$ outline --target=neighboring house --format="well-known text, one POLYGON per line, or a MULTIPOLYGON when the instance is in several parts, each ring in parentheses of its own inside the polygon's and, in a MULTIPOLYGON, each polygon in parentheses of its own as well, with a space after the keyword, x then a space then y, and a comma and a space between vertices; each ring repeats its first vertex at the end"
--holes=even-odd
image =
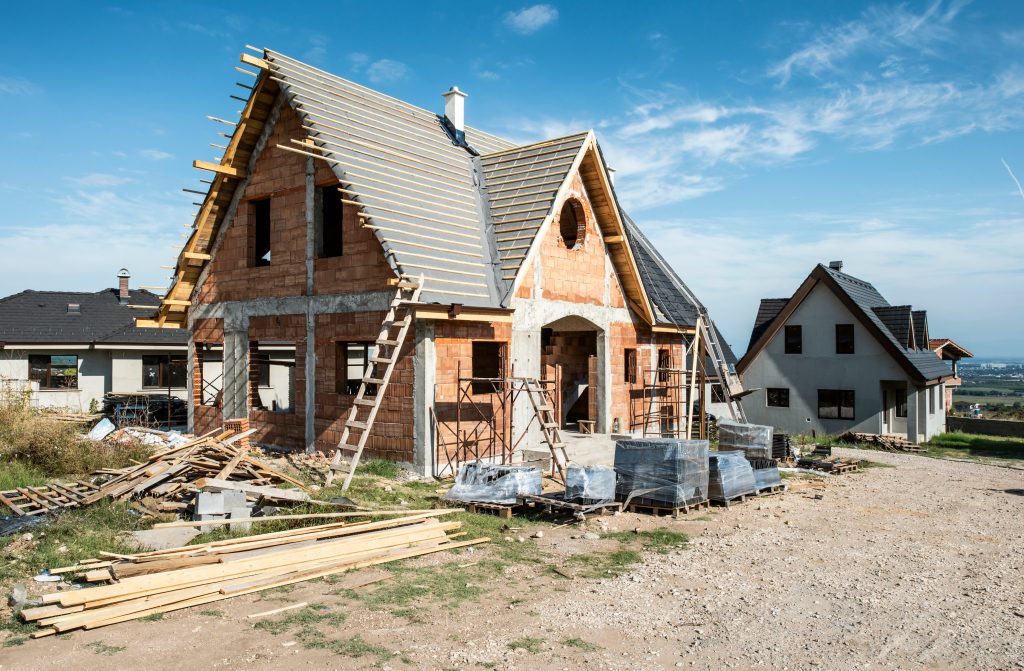
POLYGON ((962 380, 959 375, 958 366, 959 360, 963 358, 972 358, 974 354, 950 339, 934 339, 929 340, 928 347, 942 360, 951 362, 953 377, 945 381, 945 407, 947 412, 952 410, 954 389, 962 384, 962 380))
MULTIPOLYGON (((445 93, 444 116, 419 108, 268 50, 241 60, 260 72, 220 164, 195 162, 214 176, 160 310, 139 325, 181 329, 190 336, 191 426, 201 434, 228 420, 248 419, 258 442, 325 450, 337 447, 369 359, 383 358, 374 345, 398 283, 423 280, 420 302, 408 307, 414 317, 374 423, 350 422, 353 437, 368 430, 367 455, 411 463, 424 472, 441 472, 471 454, 492 458, 501 451, 539 446, 535 438, 515 441, 534 418, 527 394, 511 399, 494 390, 521 376, 551 380, 562 423, 592 422, 596 432, 637 429, 643 406, 643 383, 651 367, 686 367, 686 348, 694 339, 698 308, 679 290, 682 283, 620 208, 594 132, 588 131, 522 146, 464 125, 464 94, 455 88, 445 93), (289 391, 276 406, 253 391, 254 362, 266 360, 287 379, 289 391)), ((695 403, 703 401, 703 374, 698 370, 695 403)))
POLYGON ((907 305, 891 306, 870 283, 841 272, 842 262, 832 262, 828 267, 819 264, 789 299, 762 299, 747 351, 737 366, 747 389, 755 390, 742 403, 750 422, 771 425, 792 433, 840 434, 847 431, 902 435, 915 444, 945 430, 945 383, 954 372, 929 349, 927 313, 907 305))
POLYGON ((118 275, 119 287, 91 293, 28 290, 0 299, 0 383, 12 388, 30 390, 32 403, 37 406, 87 411, 95 404, 101 404, 104 394, 110 392, 133 394, 168 394, 187 399, 187 334, 176 331, 138 328, 133 321, 142 311, 139 306, 152 308, 159 305, 161 298, 145 290, 128 290, 129 274, 123 269, 118 275))

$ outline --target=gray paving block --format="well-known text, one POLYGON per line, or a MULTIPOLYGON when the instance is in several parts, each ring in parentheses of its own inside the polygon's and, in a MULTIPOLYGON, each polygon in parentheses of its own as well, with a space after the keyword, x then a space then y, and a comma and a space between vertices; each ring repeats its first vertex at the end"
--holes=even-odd
MULTIPOLYGON (((247 518, 252 516, 252 511, 250 507, 240 507, 229 509, 229 519, 242 518, 247 518)), ((239 522, 237 523, 231 523, 228 525, 230 531, 248 531, 251 527, 252 522, 239 522)))
POLYGON ((226 508, 223 493, 200 491, 196 498, 195 509, 196 515, 211 514, 217 514, 224 515, 226 508))

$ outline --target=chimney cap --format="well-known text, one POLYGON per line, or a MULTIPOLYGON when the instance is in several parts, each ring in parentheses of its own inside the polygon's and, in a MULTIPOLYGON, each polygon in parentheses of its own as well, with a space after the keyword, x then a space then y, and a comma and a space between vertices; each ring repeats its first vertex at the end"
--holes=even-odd
POLYGON ((130 272, 125 268, 121 268, 117 274, 117 277, 122 278, 129 278, 130 276, 130 272))
POLYGON ((442 96, 446 98, 450 96, 457 95, 463 97, 463 98, 468 97, 469 94, 462 91, 456 86, 452 86, 448 91, 443 93, 442 96))
POLYGON ((843 261, 841 260, 829 261, 829 268, 836 271, 842 271, 843 267, 843 261))

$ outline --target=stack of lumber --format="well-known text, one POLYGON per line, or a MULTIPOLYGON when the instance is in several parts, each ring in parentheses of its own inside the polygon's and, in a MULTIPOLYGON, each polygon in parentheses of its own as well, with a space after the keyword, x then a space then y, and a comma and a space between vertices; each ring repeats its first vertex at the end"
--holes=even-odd
POLYGON ((487 538, 453 542, 461 534, 448 534, 461 526, 460 522, 442 522, 437 517, 456 510, 439 510, 380 521, 328 524, 131 555, 110 555, 110 561, 90 560, 72 567, 54 569, 51 573, 85 572, 86 579, 118 581, 71 591, 59 592, 43 596, 43 606, 22 610, 22 618, 41 627, 32 637, 41 637, 78 629, 90 629, 216 601, 379 564, 485 542, 487 538))
POLYGON ((222 431, 203 436, 173 447, 158 450, 144 463, 121 469, 105 469, 94 473, 107 479, 101 486, 80 482, 67 484, 53 483, 43 488, 25 488, 0 492, 0 501, 8 506, 17 516, 42 514, 60 509, 85 506, 106 498, 121 500, 145 496, 154 499, 156 512, 179 512, 185 509, 195 492, 204 488, 216 491, 235 489, 244 490, 248 498, 287 503, 307 501, 311 498, 303 483, 274 469, 252 456, 242 442, 251 432, 222 431), (279 489, 279 485, 289 485, 303 490, 279 489))
POLYGON ((852 432, 848 432, 840 436, 840 440, 849 443, 865 443, 874 445, 886 451, 895 452, 920 452, 924 449, 919 447, 902 436, 894 434, 888 434, 882 435, 866 433, 852 432))

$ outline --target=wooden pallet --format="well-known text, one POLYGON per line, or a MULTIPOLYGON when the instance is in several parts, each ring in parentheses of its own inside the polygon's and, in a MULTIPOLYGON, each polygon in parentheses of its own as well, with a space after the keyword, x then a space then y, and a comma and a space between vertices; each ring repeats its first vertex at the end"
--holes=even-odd
POLYGON ((677 507, 645 504, 630 503, 624 507, 627 512, 657 516, 670 516, 677 519, 681 514, 688 514, 691 512, 698 512, 710 509, 710 504, 708 500, 687 502, 677 507))
POLYGON ((711 503, 728 508, 735 504, 744 503, 749 498, 756 496, 758 495, 752 491, 747 493, 735 496, 728 499, 711 499, 711 503))
POLYGON ((822 471, 832 474, 841 474, 859 471, 859 466, 855 463, 836 458, 831 460, 815 459, 804 458, 797 461, 798 467, 822 471))
POLYGON ((787 489, 787 484, 778 484, 760 488, 755 491, 755 496, 766 496, 779 493, 784 493, 787 489))
POLYGON ((87 482, 78 481, 70 483, 53 483, 44 486, 19 488, 0 492, 0 502, 7 506, 17 516, 29 516, 43 514, 66 508, 74 508, 83 505, 84 500, 97 492, 99 488, 87 482))
POLYGON ((514 511, 522 508, 519 504, 504 504, 491 502, 473 501, 468 501, 449 499, 440 499, 437 504, 446 507, 460 507, 471 513, 494 515, 503 519, 511 519, 514 511))
POLYGON ((522 495, 517 498, 519 505, 529 508, 536 508, 546 513, 551 514, 557 511, 579 516, 612 514, 622 508, 621 504, 613 501, 596 503, 577 503, 565 500, 558 494, 551 495, 522 495))

